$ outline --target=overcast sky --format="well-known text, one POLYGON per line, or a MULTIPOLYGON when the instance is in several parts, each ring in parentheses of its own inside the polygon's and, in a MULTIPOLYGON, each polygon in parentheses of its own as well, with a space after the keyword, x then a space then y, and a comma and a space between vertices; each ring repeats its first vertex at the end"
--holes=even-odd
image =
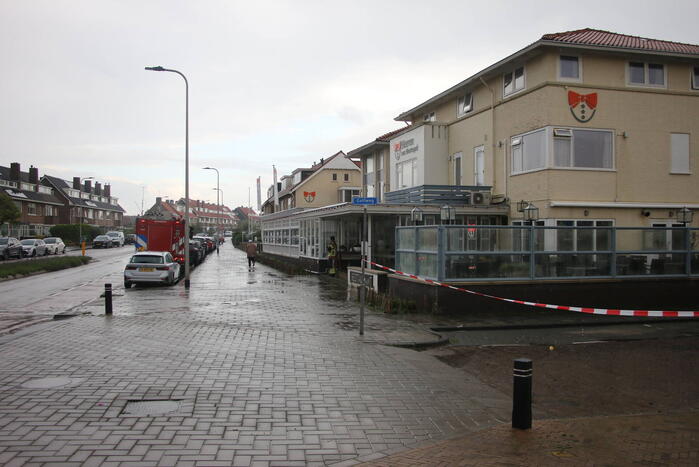
POLYGON ((216 173, 201 167, 218 167, 225 205, 233 207, 250 203, 256 209, 256 178, 261 175, 263 196, 272 182, 272 164, 284 175, 342 150, 347 152, 403 125, 392 118, 538 39, 544 34, 588 27, 632 35, 697 44, 699 7, 696 1, 441 1, 437 0, 367 1, 208 1, 0 0, 0 166, 20 161, 25 172, 32 163, 43 173, 65 178, 94 176, 96 181, 112 184, 112 192, 130 215, 140 212, 143 197, 147 209, 158 195, 176 199, 184 195, 184 81, 175 74, 143 71, 145 66, 161 65, 184 72, 190 84, 190 197, 216 202, 216 173))

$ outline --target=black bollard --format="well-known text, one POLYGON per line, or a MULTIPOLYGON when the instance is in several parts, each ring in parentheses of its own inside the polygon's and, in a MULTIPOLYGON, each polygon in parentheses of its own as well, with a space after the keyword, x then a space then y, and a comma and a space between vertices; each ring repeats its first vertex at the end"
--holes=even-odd
POLYGON ((514 379, 513 398, 512 423, 512 428, 523 429, 530 429, 532 425, 532 412, 531 408, 532 396, 532 376, 533 372, 532 365, 532 360, 525 358, 514 359, 514 370, 513 375, 514 379))
POLYGON ((105 286, 105 290, 104 294, 105 298, 105 314, 108 315, 112 315, 112 286, 110 283, 106 283, 105 286))

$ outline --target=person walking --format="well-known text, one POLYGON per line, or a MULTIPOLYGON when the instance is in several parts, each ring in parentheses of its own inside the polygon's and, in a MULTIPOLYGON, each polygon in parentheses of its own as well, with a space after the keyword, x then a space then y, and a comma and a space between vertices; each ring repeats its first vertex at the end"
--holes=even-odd
POLYGON ((337 252, 338 250, 334 235, 330 237, 330 242, 327 248, 328 252, 329 268, 329 272, 328 270, 329 275, 333 276, 336 274, 337 260, 337 252))
POLYGON ((257 245, 251 239, 246 246, 246 251, 248 262, 248 266, 249 270, 254 270, 257 252, 257 245))

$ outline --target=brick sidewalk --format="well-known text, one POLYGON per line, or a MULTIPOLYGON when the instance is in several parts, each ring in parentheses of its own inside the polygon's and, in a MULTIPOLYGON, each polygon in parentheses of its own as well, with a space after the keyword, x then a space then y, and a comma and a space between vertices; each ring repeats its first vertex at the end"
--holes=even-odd
POLYGON ((587 465, 596 464, 697 465, 697 413, 563 420, 534 420, 534 430, 514 433, 509 426, 511 398, 424 353, 381 345, 396 341, 407 343, 437 338, 417 325, 398 319, 368 312, 365 337, 357 336, 357 303, 340 300, 331 284, 318 277, 291 277, 259 264, 255 272, 248 271, 245 256, 228 245, 194 272, 189 292, 182 286, 117 290, 112 318, 103 316, 104 301, 97 299, 78 310, 89 314, 28 328, 0 340, 0 465, 170 465, 235 466, 352 465, 370 461, 377 465, 587 465), (134 401, 170 402, 176 406, 165 414, 130 414, 134 401))

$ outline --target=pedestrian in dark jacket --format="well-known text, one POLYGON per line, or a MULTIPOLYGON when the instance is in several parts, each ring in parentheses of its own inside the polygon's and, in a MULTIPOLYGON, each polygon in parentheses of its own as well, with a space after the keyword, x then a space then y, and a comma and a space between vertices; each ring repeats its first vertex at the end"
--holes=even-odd
POLYGON ((257 245, 251 239, 246 246, 246 252, 248 261, 248 265, 249 269, 254 269, 255 265, 256 258, 257 252, 257 245))

